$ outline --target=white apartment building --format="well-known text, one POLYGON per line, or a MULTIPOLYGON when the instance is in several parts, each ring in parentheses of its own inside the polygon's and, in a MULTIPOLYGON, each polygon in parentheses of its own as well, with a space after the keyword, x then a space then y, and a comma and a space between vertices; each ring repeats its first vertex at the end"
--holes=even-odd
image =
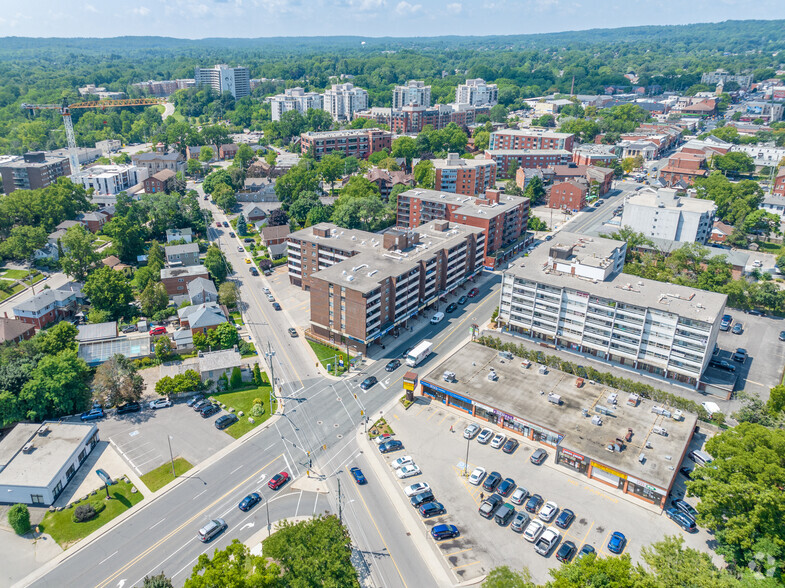
POLYGON ((607 363, 620 365, 647 375, 675 381, 697 389, 702 374, 711 358, 727 299, 727 295, 644 279, 622 273, 626 243, 613 240, 586 236, 560 231, 550 246, 539 247, 529 256, 515 262, 504 272, 500 300, 499 321, 509 333, 549 343, 569 351, 593 356, 607 363))
POLYGON ((474 106, 492 106, 498 104, 498 88, 496 84, 488 84, 483 79, 468 79, 465 84, 458 85, 456 92, 456 104, 466 104, 474 106))
POLYGON ((778 147, 771 145, 731 145, 730 150, 744 153, 753 158, 754 162, 757 167, 776 167, 785 157, 785 148, 778 147))
POLYGON ((103 196, 113 196, 140 183, 148 177, 148 171, 146 167, 138 167, 132 164, 123 164, 121 165, 97 165, 83 170, 78 180, 85 188, 94 190, 94 195, 103 196))
POLYGON ((411 80, 404 86, 396 86, 393 91, 392 106, 394 110, 400 109, 406 106, 412 105, 424 107, 430 107, 431 103, 431 86, 426 86, 423 81, 417 81, 411 80))
POLYGON ((317 109, 321 110, 323 107, 323 100, 322 95, 315 92, 307 92, 300 87, 286 89, 284 93, 267 98, 267 100, 271 105, 271 117, 273 121, 278 121, 283 113, 290 111, 295 110, 305 115, 308 109, 317 109))
POLYGON ((368 94, 366 90, 354 87, 353 83, 345 83, 343 84, 333 84, 331 88, 325 91, 323 95, 323 109, 329 113, 334 120, 344 120, 349 121, 353 119, 355 113, 368 109, 368 94))
POLYGON ((211 87, 219 94, 228 91, 236 98, 241 98, 250 95, 250 80, 249 69, 245 67, 231 67, 225 64, 219 64, 209 68, 205 68, 195 67, 195 86, 207 85, 211 87))
POLYGON ((624 206, 621 226, 628 227, 649 237, 684 242, 706 243, 711 233, 717 208, 713 201, 695 198, 677 196, 677 190, 670 188, 661 188, 657 190, 646 188, 628 199, 624 206))

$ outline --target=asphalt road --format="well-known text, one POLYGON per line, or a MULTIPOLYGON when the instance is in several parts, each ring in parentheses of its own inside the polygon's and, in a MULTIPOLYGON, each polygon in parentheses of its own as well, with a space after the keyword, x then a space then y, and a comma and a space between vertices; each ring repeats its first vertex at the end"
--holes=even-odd
MULTIPOLYGON (((479 285, 481 295, 437 325, 430 325, 423 316, 409 339, 403 336, 386 341, 385 356, 367 365, 351 377, 332 381, 318 374, 302 338, 290 339, 285 330, 293 324, 285 311, 275 311, 262 295, 261 288, 269 283, 263 276, 252 277, 228 229, 216 229, 214 221, 209 238, 218 241, 235 270, 232 279, 237 281, 245 307, 244 318, 256 342, 266 348, 268 341, 274 354, 269 358, 284 404, 284 415, 273 425, 245 440, 221 459, 190 475, 187 480, 148 504, 98 539, 47 571, 32 586, 133 586, 146 575, 163 571, 181 586, 200 553, 223 547, 234 538, 245 541, 258 530, 266 511, 259 505, 250 513, 241 513, 235 505, 249 492, 259 491, 270 500, 270 519, 338 510, 338 478, 342 479, 342 507, 353 541, 357 566, 368 585, 385 587, 435 585, 434 580, 404 526, 392 510, 382 489, 370 479, 367 486, 358 491, 348 475, 348 466, 364 463, 354 434, 363 423, 361 412, 374 419, 385 405, 402 394, 401 379, 407 368, 403 366, 391 374, 383 371, 388 358, 399 357, 405 349, 426 338, 434 341, 435 353, 419 367, 425 369, 467 337, 470 324, 486 321, 497 305, 499 276, 491 276, 479 285), (319 496, 304 494, 287 499, 287 489, 274 493, 266 489, 266 480, 278 471, 287 470, 295 479, 305 475, 309 467, 313 475, 325 476, 331 493, 319 496), (229 523, 227 531, 207 546, 199 542, 195 534, 209 519, 221 516, 229 523), (369 375, 376 375, 380 382, 368 391, 361 391, 358 384, 369 375)), ((214 209, 215 221, 225 217, 214 209)))

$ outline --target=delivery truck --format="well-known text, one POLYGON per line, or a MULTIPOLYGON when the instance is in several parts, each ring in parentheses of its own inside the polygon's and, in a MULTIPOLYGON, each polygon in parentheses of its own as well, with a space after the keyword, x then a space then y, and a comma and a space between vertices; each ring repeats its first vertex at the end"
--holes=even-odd
POLYGON ((415 367, 431 354, 432 350, 432 343, 429 341, 423 341, 415 346, 406 357, 406 364, 411 367, 415 367))

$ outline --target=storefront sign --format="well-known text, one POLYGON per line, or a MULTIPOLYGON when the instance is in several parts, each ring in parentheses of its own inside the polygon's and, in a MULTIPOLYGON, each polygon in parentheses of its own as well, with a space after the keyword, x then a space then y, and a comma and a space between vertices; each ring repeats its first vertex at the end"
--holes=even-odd
POLYGON ((497 414, 497 411, 494 409, 479 403, 475 401, 474 403, 474 407, 482 409, 487 412, 493 414, 497 414))
POLYGON ((566 455, 574 459, 580 461, 584 461, 585 457, 581 455, 568 450, 563 448, 561 448, 561 452, 566 455))
POLYGON ((642 487, 651 492, 657 494, 664 495, 665 491, 661 489, 655 487, 641 480, 635 478, 631 476, 626 477, 628 481, 638 486, 642 487))
POLYGON ((592 462, 592 469, 596 468, 616 476, 622 479, 627 479, 627 475, 620 472, 614 469, 596 462, 592 462))
POLYGON ((404 379, 403 384, 403 389, 409 391, 413 391, 415 388, 415 382, 411 381, 405 381, 404 379))

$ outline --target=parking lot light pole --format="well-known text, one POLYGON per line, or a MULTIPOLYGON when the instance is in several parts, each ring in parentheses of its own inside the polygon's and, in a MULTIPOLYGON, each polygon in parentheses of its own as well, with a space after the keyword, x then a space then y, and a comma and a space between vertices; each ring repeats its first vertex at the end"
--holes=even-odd
POLYGON ((175 473, 175 469, 174 465, 173 456, 171 445, 171 439, 172 439, 171 435, 167 435, 167 439, 169 447, 171 464, 172 468, 172 474, 174 479, 176 477, 175 473))
POLYGON ((464 464, 464 474, 462 475, 467 476, 468 474, 468 467, 469 447, 471 439, 467 437, 467 443, 466 456, 464 464))
POLYGON ((271 527, 269 511, 269 500, 266 496, 265 498, 265 502, 267 519, 267 525, 268 535, 269 537, 271 531, 271 527))

